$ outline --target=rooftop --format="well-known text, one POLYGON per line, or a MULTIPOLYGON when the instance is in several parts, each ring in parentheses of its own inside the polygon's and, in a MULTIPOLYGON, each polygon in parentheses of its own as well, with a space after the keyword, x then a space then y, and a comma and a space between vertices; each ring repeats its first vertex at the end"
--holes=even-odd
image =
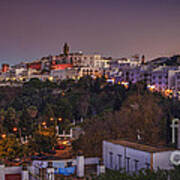
POLYGON ((107 141, 110 142, 114 144, 118 144, 123 146, 135 149, 148 152, 152 153, 159 152, 168 151, 172 151, 176 150, 175 148, 165 147, 156 147, 148 145, 140 144, 135 142, 131 142, 126 140, 111 140, 107 141))

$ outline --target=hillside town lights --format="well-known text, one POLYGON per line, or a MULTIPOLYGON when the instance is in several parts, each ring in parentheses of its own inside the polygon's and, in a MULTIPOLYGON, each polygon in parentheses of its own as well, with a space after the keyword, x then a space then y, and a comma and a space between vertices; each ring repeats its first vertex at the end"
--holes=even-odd
POLYGON ((62 121, 62 118, 60 117, 59 116, 58 121, 62 121))
POLYGON ((14 127, 13 130, 15 132, 17 132, 17 127, 14 127))
POLYGON ((147 86, 150 91, 154 91, 155 87, 155 85, 149 85, 147 86))
POLYGON ((53 121, 55 119, 52 117, 51 116, 50 121, 53 121))
POLYGON ((53 81, 53 77, 51 75, 49 78, 49 81, 53 81))
POLYGON ((46 126, 46 122, 45 121, 41 123, 43 124, 41 125, 46 126))
POLYGON ((2 138, 6 138, 6 134, 2 134, 1 136, 2 138))

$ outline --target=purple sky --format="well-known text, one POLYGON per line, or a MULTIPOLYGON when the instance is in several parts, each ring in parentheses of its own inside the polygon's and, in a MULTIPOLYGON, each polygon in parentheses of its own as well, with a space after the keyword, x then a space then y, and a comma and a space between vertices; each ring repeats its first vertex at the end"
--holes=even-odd
POLYGON ((77 51, 81 50, 85 53, 92 53, 97 52, 105 56, 119 57, 132 55, 136 53, 143 54, 149 59, 157 56, 170 55, 180 53, 180 0, 16 0, 0 0, 0 57, 1 63, 7 62, 11 64, 17 63, 26 60, 30 61, 50 54, 54 55, 59 54, 64 42, 68 42, 72 51, 77 51))

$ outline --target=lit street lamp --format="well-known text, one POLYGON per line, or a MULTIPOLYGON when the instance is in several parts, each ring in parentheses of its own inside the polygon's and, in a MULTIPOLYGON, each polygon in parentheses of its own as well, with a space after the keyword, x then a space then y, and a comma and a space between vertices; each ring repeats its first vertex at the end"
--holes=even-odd
POLYGON ((51 117, 50 120, 50 121, 54 121, 54 125, 57 133, 58 136, 59 134, 59 129, 58 122, 62 122, 62 118, 61 117, 55 118, 51 117))
POLYGON ((14 127, 13 130, 13 132, 17 132, 18 128, 17 130, 17 127, 14 127))
POLYGON ((46 126, 46 122, 45 121, 41 123, 43 124, 41 125, 46 126))
POLYGON ((60 118, 59 116, 58 121, 60 121, 61 123, 62 119, 61 116, 60 118))
POLYGON ((1 136, 3 139, 6 138, 6 134, 2 134, 1 136))
POLYGON ((54 118, 52 117, 51 116, 50 121, 54 121, 54 118))

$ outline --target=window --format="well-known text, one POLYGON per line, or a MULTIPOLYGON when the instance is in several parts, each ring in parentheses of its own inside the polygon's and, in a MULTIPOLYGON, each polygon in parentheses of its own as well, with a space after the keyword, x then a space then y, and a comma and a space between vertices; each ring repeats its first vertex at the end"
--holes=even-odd
POLYGON ((134 160, 135 170, 136 171, 138 171, 138 165, 139 161, 138 160, 134 160))
POLYGON ((128 157, 126 157, 126 172, 129 172, 130 168, 130 158, 128 157))
POLYGON ((145 163, 146 167, 146 169, 150 169, 150 164, 149 163, 145 163))
POLYGON ((118 166, 119 170, 122 169, 122 155, 118 154, 118 166))
POLYGON ((109 153, 110 157, 109 155, 110 159, 109 158, 110 161, 110 168, 113 168, 113 153, 111 152, 109 153))

